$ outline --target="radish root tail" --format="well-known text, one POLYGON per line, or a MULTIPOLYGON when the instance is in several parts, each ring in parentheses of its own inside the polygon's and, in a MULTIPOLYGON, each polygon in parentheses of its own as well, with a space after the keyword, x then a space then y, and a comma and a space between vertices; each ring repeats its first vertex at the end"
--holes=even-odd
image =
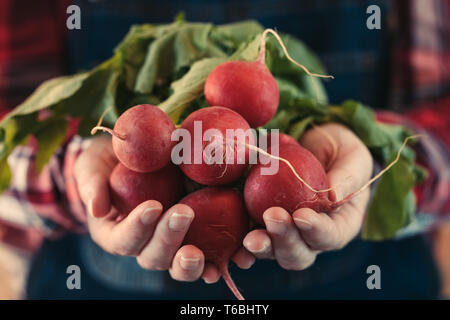
POLYGON ((366 189, 374 182, 378 179, 391 168, 400 160, 400 157, 402 152, 406 146, 409 140, 424 137, 424 135, 411 135, 413 136, 408 136, 403 142, 401 146, 397 152, 396 158, 388 165, 376 175, 365 184, 358 190, 350 194, 343 199, 334 203, 333 202, 332 208, 336 208, 349 201, 356 196, 362 192, 366 189))
POLYGON ((303 70, 310 76, 322 78, 329 78, 333 79, 335 78, 331 75, 323 75, 315 73, 312 73, 303 65, 294 60, 289 54, 281 38, 275 30, 268 28, 269 29, 265 29, 261 36, 260 49, 259 55, 257 61, 259 61, 263 63, 265 63, 266 41, 267 34, 270 33, 276 38, 282 48, 284 53, 288 59, 289 60, 303 70))
POLYGON ((224 264, 221 269, 222 276, 225 282, 229 288, 238 300, 245 300, 244 298, 236 286, 229 273, 227 264, 224 264))
MULTIPOLYGON (((336 208, 348 201, 359 194, 367 188, 374 182, 378 179, 393 166, 399 161, 401 154, 409 140, 417 138, 423 137, 423 135, 413 135, 406 138, 403 142, 397 153, 395 160, 393 161, 382 170, 365 184, 358 190, 345 197, 345 198, 332 204, 333 208, 336 208)), ((325 189, 321 190, 317 190, 311 186, 297 173, 295 169, 289 161, 281 157, 273 155, 258 147, 247 143, 243 144, 248 148, 271 158, 277 160, 281 161, 286 164, 296 177, 300 181, 309 189, 315 193, 320 193, 332 191, 336 187, 332 187, 325 189)), ((334 140, 330 137, 331 140, 334 144, 334 140)))
POLYGON ((106 132, 119 139, 124 140, 126 139, 126 135, 122 135, 109 128, 102 126, 101 125, 103 121, 104 116, 110 111, 112 110, 112 106, 111 106, 107 108, 106 108, 99 119, 98 123, 97 124, 94 128, 91 129, 91 135, 94 135, 98 130, 106 132))
POLYGON ((317 190, 311 186, 302 178, 300 176, 296 171, 295 169, 289 161, 281 157, 273 155, 260 148, 250 144, 244 144, 250 149, 258 152, 273 159, 281 161, 285 163, 290 169, 299 181, 300 181, 309 189, 315 193, 319 193, 326 192, 333 190, 333 188, 330 188, 321 190, 317 190))

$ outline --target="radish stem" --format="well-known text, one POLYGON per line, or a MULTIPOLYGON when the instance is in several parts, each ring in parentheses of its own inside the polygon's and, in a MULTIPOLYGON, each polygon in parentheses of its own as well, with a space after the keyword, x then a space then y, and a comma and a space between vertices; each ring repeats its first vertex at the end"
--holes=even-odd
POLYGON ((99 130, 106 132, 107 132, 113 136, 114 136, 122 140, 123 140, 127 139, 125 135, 122 135, 109 128, 102 126, 101 125, 104 117, 108 112, 112 110, 112 106, 111 106, 107 108, 106 108, 99 119, 98 123, 97 124, 94 128, 91 129, 91 135, 93 135, 99 130))
POLYGON ((306 67, 299 63, 294 60, 289 54, 281 38, 278 34, 277 32, 272 29, 268 28, 270 29, 267 29, 262 33, 260 45, 260 50, 259 55, 257 61, 262 63, 265 64, 265 57, 266 47, 265 49, 266 41, 266 37, 268 33, 270 33, 276 38, 283 50, 283 51, 288 59, 289 60, 296 65, 302 69, 310 76, 322 78, 329 78, 333 79, 335 78, 331 75, 324 75, 313 73, 310 72, 306 67))

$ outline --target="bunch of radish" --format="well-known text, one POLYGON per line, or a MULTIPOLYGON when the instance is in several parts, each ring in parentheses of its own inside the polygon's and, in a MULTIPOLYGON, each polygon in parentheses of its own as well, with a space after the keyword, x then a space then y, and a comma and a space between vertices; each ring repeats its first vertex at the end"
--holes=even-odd
POLYGON ((238 299, 244 299, 228 274, 228 260, 242 246, 242 242, 249 229, 251 219, 255 225, 264 225, 262 215, 266 209, 275 206, 282 207, 291 213, 300 208, 307 207, 320 212, 330 212, 351 199, 357 192, 336 203, 332 198, 331 191, 325 170, 316 157, 288 135, 279 134, 279 155, 271 155, 272 145, 265 150, 256 147, 253 137, 247 137, 243 145, 235 139, 226 139, 226 129, 245 130, 262 126, 271 120, 276 113, 279 101, 279 89, 273 76, 265 64, 265 42, 267 33, 272 33, 278 40, 288 58, 312 76, 329 77, 310 73, 305 67, 292 60, 278 35, 272 29, 266 29, 262 35, 260 53, 255 62, 231 61, 220 64, 210 73, 205 82, 204 93, 209 107, 193 111, 178 127, 190 132, 192 148, 204 154, 211 145, 220 146, 220 154, 213 154, 214 157, 233 161, 220 163, 194 162, 195 151, 186 157, 191 161, 176 166, 171 161, 175 143, 171 138, 176 127, 169 117, 158 107, 150 105, 137 105, 124 112, 118 119, 113 129, 97 126, 92 131, 92 135, 98 130, 108 131, 112 136, 113 148, 119 162, 110 177, 110 187, 113 204, 120 213, 126 214, 143 201, 152 199, 161 202, 165 210, 177 202, 190 206, 194 211, 195 216, 183 243, 195 245, 205 253, 205 260, 216 265, 227 284, 238 299), (279 171, 272 175, 262 175, 261 170, 269 164, 260 163, 249 166, 249 156, 251 149, 280 161, 279 171), (193 140, 196 135, 195 123, 202 123, 199 134, 203 136, 211 128, 216 133, 197 144, 193 140), (183 197, 186 193, 183 175, 200 185, 200 189, 183 197), (245 178, 244 190, 239 191, 232 183, 245 178))

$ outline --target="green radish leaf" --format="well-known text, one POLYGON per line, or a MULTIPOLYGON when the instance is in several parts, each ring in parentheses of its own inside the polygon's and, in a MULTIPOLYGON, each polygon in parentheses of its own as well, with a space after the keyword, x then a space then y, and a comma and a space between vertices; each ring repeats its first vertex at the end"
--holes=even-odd
POLYGON ((36 112, 31 114, 19 115, 2 120, 0 128, 1 135, 0 146, 0 193, 4 191, 9 186, 11 179, 11 173, 7 159, 16 146, 23 144, 27 141, 29 133, 35 128, 36 121, 36 112))
POLYGON ((34 93, 21 104, 8 114, 6 118, 2 122, 9 118, 21 114, 19 115, 29 114, 46 108, 51 105, 53 105, 73 95, 81 86, 90 73, 81 73, 76 75, 56 78, 48 80, 41 84, 34 92, 34 93))
POLYGON ((257 35, 262 33, 264 29, 259 23, 255 21, 250 20, 248 21, 237 22, 218 26, 213 30, 212 38, 216 41, 227 44, 227 40, 231 42, 230 47, 238 48, 241 44, 246 42, 250 39, 257 35))
POLYGON ((209 49, 213 48, 215 55, 227 56, 223 52, 219 51, 216 47, 208 46, 209 34, 212 28, 211 24, 196 23, 187 25, 178 25, 169 32, 156 39, 150 46, 144 63, 140 69, 136 79, 135 91, 143 93, 148 93, 152 92, 156 81, 167 81, 183 67, 189 67, 193 62, 210 55, 209 49))
POLYGON ((5 157, 0 159, 0 193, 7 189, 9 186, 11 181, 12 175, 11 170, 8 163, 7 162, 7 158, 5 157))
POLYGON ((354 131, 365 143, 369 147, 380 147, 389 143, 389 138, 385 131, 382 130, 380 126, 376 125, 373 111, 358 102, 349 100, 336 107, 331 107, 329 113, 332 120, 344 123, 354 131))
POLYGON ((408 160, 401 158, 399 162, 388 171, 381 177, 374 194, 372 202, 369 208, 367 218, 362 235, 364 239, 378 241, 393 238, 399 230, 407 225, 411 220, 411 212, 415 211, 414 199, 411 190, 415 183, 415 176, 408 160))
POLYGON ((65 139, 68 127, 68 120, 61 118, 52 118, 47 121, 43 121, 40 125, 40 127, 34 134, 38 142, 38 149, 35 160, 35 166, 38 173, 40 173, 42 169, 52 156, 58 149, 65 139))
POLYGON ((299 113, 295 110, 291 109, 284 109, 279 111, 278 111, 274 117, 266 124, 263 127, 267 129, 279 129, 281 133, 282 132, 286 133, 288 132, 291 125, 291 120, 294 118, 298 118, 299 113))
POLYGON ((313 117, 310 116, 310 117, 303 118, 303 119, 295 123, 290 127, 289 134, 291 136, 295 139, 298 140, 306 130, 309 125, 313 122, 313 117))
POLYGON ((173 94, 158 106, 169 115, 176 124, 180 116, 184 110, 192 102, 198 98, 202 94, 204 83, 209 73, 218 65, 226 60, 223 58, 207 58, 194 63, 190 70, 183 78, 172 83, 173 94))
POLYGON ((105 110, 111 107, 113 108, 110 112, 106 113, 103 122, 103 126, 113 126, 117 118, 117 114, 114 108, 116 106, 115 99, 119 76, 119 72, 112 68, 99 68, 93 72, 82 88, 69 100, 55 107, 55 113, 58 114, 81 118, 79 126, 78 133, 83 136, 90 136, 90 130, 94 127, 105 110))
MULTIPOLYGON (((288 34, 280 33, 280 36, 289 54, 293 59, 307 68, 311 73, 325 74, 325 68, 316 55, 300 40, 288 34)), ((304 71, 287 59, 286 55, 276 39, 272 35, 268 34, 267 36, 268 40, 266 45, 270 54, 270 58, 271 70, 279 76, 288 75, 290 76, 296 73, 310 77, 304 71)))

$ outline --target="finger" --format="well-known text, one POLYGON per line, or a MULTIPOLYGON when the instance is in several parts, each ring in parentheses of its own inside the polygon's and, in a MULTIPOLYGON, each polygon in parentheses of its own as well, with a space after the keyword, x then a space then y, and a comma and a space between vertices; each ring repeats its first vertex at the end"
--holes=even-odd
POLYGON ((373 160, 369 151, 359 138, 350 130, 339 124, 326 124, 307 131, 302 137, 301 144, 315 155, 315 156, 327 170, 331 186, 336 189, 335 196, 339 200, 358 189, 369 180, 372 173, 373 160))
POLYGON ((240 248, 231 258, 232 261, 235 262, 238 267, 242 269, 248 269, 254 264, 255 260, 255 256, 248 251, 244 248, 240 248))
POLYGON ((330 167, 335 159, 339 148, 339 143, 340 137, 335 136, 341 130, 336 130, 335 126, 341 127, 341 125, 331 124, 327 124, 319 127, 315 127, 309 130, 302 136, 300 140, 300 144, 310 151, 320 161, 322 165, 326 168, 330 167))
POLYGON ((111 139, 99 138, 95 138, 90 145, 80 156, 76 162, 74 170, 78 189, 83 203, 87 206, 89 213, 97 217, 102 217, 107 215, 111 208, 108 183, 109 176, 117 162, 117 159, 114 155, 111 144, 111 139))
POLYGON ((350 152, 340 154, 327 174, 330 184, 334 191, 336 200, 340 200, 361 188, 370 178, 372 171, 372 157, 365 147, 361 149, 354 149, 350 152))
POLYGON ((273 249, 272 246, 272 242, 266 230, 262 229, 258 229, 252 231, 247 234, 243 241, 244 247, 258 259, 274 259, 273 249))
POLYGON ((341 248, 354 238, 360 231, 363 220, 366 207, 370 194, 368 189, 349 202, 345 204, 336 212, 330 214, 318 213, 311 209, 307 208, 298 209, 292 215, 294 223, 300 231, 302 237, 311 249, 323 251, 328 250, 336 250, 341 248))
POLYGON ((293 270, 303 270, 310 266, 314 262, 317 252, 310 251, 310 249, 302 239, 298 230, 294 224, 291 217, 287 211, 279 207, 274 207, 266 210, 263 215, 267 230, 272 240, 274 254, 277 261, 284 269, 293 270))
POLYGON ((92 174, 89 180, 85 179, 81 179, 78 183, 78 189, 80 193, 80 197, 87 207, 88 213, 96 217, 103 217, 107 215, 111 208, 110 196, 109 191, 108 177, 100 173, 92 174))
POLYGON ((92 238, 102 247, 107 251, 114 254, 130 256, 136 256, 152 236, 157 222, 162 212, 162 206, 158 201, 150 200, 140 204, 127 216, 118 222, 116 214, 111 213, 103 218, 99 218, 89 217, 89 227, 92 238))
POLYGON ((171 265, 174 256, 180 246, 191 223, 194 217, 194 211, 189 207, 182 204, 177 204, 172 207, 166 212, 158 223, 153 236, 149 242, 141 252, 137 259, 139 264, 145 269, 158 270, 167 270, 171 265))
POLYGON ((180 281, 194 281, 200 278, 203 272, 204 266, 204 256, 201 250, 196 247, 192 245, 185 245, 177 251, 173 260, 172 266, 170 267, 169 272, 173 279, 180 281))
POLYGON ((207 263, 209 262, 205 263, 204 270, 202 276, 201 276, 205 283, 210 284, 217 282, 220 279, 221 275, 221 274, 217 267, 211 263, 207 263))

